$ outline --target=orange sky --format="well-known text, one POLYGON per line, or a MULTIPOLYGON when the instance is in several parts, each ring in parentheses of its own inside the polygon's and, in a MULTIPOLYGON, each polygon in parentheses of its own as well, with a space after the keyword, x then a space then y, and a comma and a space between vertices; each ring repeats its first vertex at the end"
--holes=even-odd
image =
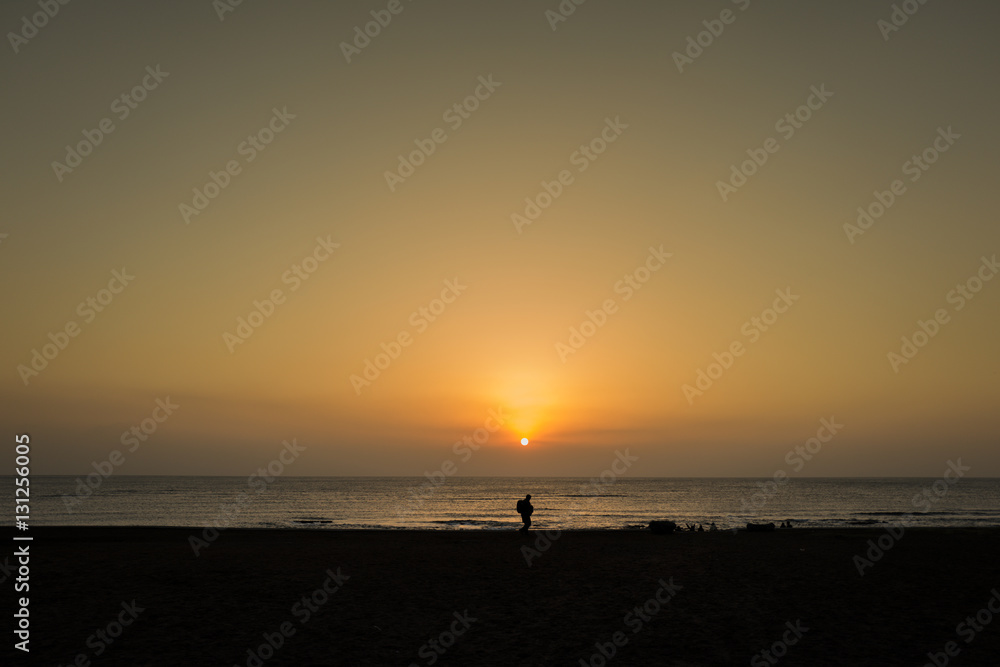
MULTIPOLYGON (((586 3, 553 29, 544 12, 558 2, 462 3, 408 4, 358 52, 344 47, 384 1, 301 7, 247 2, 219 19, 209 5, 114 4, 112 9, 70 5, 0 63, 10 94, 0 101, 7 122, 0 270, 4 275, 3 427, 33 437, 36 474, 81 474, 122 446, 122 433, 150 418, 160 398, 179 404, 120 468, 124 474, 248 474, 294 436, 309 448, 294 475, 420 475, 454 458, 462 475, 596 475, 626 446, 641 458, 630 475, 770 475, 830 417, 844 425, 802 475, 932 475, 957 456, 977 474, 999 476, 997 331, 1000 282, 992 279, 1000 245, 994 184, 1000 139, 994 118, 997 9, 989 2, 926 6, 885 40, 877 22, 890 16, 892 3, 719 3, 676 8, 657 3, 586 3), (732 21, 689 63, 675 57, 726 8, 732 21), (493 409, 505 422, 464 462, 453 446, 483 427, 493 409), (933 334, 902 364, 903 336, 923 343, 920 323, 933 334), (89 137, 102 138, 78 163, 66 151, 89 137), (876 212, 891 199, 882 216, 858 227, 858 207, 876 212)), ((27 9, 4 6, 0 23, 14 29, 27 9)))

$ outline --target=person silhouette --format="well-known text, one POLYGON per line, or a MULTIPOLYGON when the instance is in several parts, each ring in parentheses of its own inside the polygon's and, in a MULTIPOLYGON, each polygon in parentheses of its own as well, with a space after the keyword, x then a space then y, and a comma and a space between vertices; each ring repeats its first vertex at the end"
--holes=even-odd
POLYGON ((521 517, 524 524, 520 531, 523 532, 527 532, 531 524, 531 515, 533 512, 533 507, 530 502, 531 495, 527 494, 525 498, 517 502, 516 508, 521 517))

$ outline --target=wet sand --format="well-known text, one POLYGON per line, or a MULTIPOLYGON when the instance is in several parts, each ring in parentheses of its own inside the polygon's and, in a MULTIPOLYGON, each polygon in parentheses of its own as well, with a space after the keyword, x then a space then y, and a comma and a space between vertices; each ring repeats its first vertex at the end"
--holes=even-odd
MULTIPOLYGON (((1000 614, 981 612, 1000 587, 1000 529, 908 529, 897 543, 881 529, 780 530, 772 533, 706 533, 655 535, 645 532, 565 532, 543 550, 538 533, 450 531, 227 530, 196 557, 187 539, 198 530, 157 528, 34 528, 31 532, 31 661, 18 654, 16 664, 170 665, 581 665, 785 665, 925 665, 930 651, 953 665, 1000 665, 1000 614), (891 547, 860 576, 855 561, 879 538, 891 547), (539 547, 529 567, 521 547, 539 547), (959 625, 980 612, 977 628, 959 625), (952 658, 945 654, 947 642, 954 642, 952 658)), ((992 604, 1000 611, 1000 594, 992 604)))

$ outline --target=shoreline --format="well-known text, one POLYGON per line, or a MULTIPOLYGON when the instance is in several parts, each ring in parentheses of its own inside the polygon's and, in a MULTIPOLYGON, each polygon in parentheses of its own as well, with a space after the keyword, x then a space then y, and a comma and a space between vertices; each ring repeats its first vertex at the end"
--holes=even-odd
MULTIPOLYGON (((1000 532, 1000 526, 903 526, 891 522, 877 525, 776 528, 772 531, 748 531, 745 527, 698 531, 676 531, 663 537, 695 535, 758 533, 771 534, 804 533, 826 533, 838 531, 859 532, 885 532, 888 528, 903 527, 906 532, 943 531, 973 531, 1000 532)), ((305 525, 297 527, 230 527, 216 528, 221 533, 245 532, 342 533, 409 533, 446 534, 450 533, 493 534, 520 533, 519 528, 469 528, 377 527, 351 528, 305 525)), ((201 531, 211 527, 203 525, 178 526, 114 525, 33 525, 28 534, 42 532, 73 531, 201 531)), ((615 534, 619 533, 636 534, 653 534, 649 527, 593 528, 553 528, 537 527, 533 526, 528 533, 533 534, 549 531, 578 534, 615 534)), ((24 535, 11 527, 1 529, 12 535, 24 535)))

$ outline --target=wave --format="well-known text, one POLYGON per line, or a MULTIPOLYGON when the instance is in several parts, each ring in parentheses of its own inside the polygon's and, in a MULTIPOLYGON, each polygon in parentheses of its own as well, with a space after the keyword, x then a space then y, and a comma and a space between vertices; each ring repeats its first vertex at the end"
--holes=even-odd
POLYGON ((971 516, 1000 517, 1000 511, 994 510, 944 510, 930 511, 914 510, 910 512, 854 512, 853 516, 938 516, 942 517, 947 516, 960 516, 958 517, 971 516))
POLYGON ((440 520, 428 522, 432 524, 443 525, 461 525, 484 526, 500 526, 509 527, 520 523, 520 521, 506 521, 488 520, 466 519, 454 519, 450 520, 440 520))

